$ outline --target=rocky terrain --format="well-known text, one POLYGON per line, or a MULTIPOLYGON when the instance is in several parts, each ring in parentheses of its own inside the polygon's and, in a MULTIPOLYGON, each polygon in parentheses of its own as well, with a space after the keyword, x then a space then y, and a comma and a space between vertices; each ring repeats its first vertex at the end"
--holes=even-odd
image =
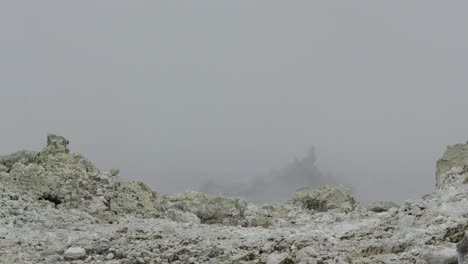
POLYGON ((46 147, 40 152, 24 151, 0 157, 0 263, 251 263, 282 264, 294 263, 309 264, 381 263, 386 264, 400 263, 437 264, 468 263, 468 239, 465 235, 468 223, 468 144, 451 145, 437 164, 436 181, 438 190, 417 200, 409 201, 400 206, 388 201, 374 202, 366 206, 360 205, 345 188, 337 186, 304 187, 296 192, 290 200, 280 203, 259 205, 248 203, 238 198, 212 196, 195 192, 182 193, 174 196, 163 196, 142 182, 126 181, 115 168, 109 172, 102 171, 81 155, 70 153, 68 139, 49 134, 46 147))

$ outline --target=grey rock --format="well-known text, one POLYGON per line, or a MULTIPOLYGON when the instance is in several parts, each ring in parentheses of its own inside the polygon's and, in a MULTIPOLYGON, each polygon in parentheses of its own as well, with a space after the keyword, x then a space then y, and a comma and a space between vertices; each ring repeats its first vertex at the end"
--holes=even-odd
POLYGON ((96 196, 98 197, 94 197, 92 201, 90 202, 89 207, 91 213, 101 213, 107 210, 109 210, 108 201, 102 196, 96 196))
POLYGON ((174 221, 184 223, 193 223, 197 224, 201 223, 200 219, 193 213, 189 211, 183 211, 172 208, 168 210, 167 210, 165 214, 167 217, 174 221))
POLYGON ((8 234, 8 229, 3 227, 0 227, 0 239, 2 239, 6 238, 6 237, 8 234))
POLYGON ((5 172, 9 171, 8 170, 8 167, 3 164, 0 164, 0 173, 5 172))
POLYGON ((115 176, 114 177, 119 175, 120 171, 119 169, 115 168, 111 169, 110 172, 111 176, 115 176))
POLYGON ((61 153, 69 153, 69 149, 68 146, 70 142, 66 138, 52 134, 47 135, 47 146, 45 151, 48 153, 54 154, 61 153))
POLYGON ((78 247, 69 247, 64 253, 64 258, 67 260, 76 260, 81 259, 86 257, 86 251, 84 248, 78 247))
POLYGON ((465 232, 464 235, 463 239, 458 243, 457 242, 456 248, 458 256, 458 264, 468 264, 468 232, 465 232))
POLYGON ((288 253, 274 253, 270 255, 269 255, 266 263, 269 264, 283 264, 294 263, 288 253))
POLYGON ((282 203, 278 203, 276 204, 265 204, 260 206, 254 205, 249 205, 244 213, 248 226, 253 227, 262 227, 267 228, 275 225, 281 222, 281 220, 286 220, 290 217, 287 216, 295 209, 290 204, 282 203))
POLYGON ((325 212, 332 209, 342 209, 346 211, 350 211, 354 209, 357 204, 350 191, 343 187, 339 186, 335 186, 325 185, 326 186, 314 187, 308 187, 302 188, 296 191, 293 195, 292 199, 293 203, 301 206, 304 208, 321 212, 325 212))
POLYGON ((111 260, 116 256, 112 253, 108 253, 106 256, 106 260, 111 260))
POLYGON ((424 256, 425 261, 429 264, 455 264, 459 263, 457 260, 457 252, 455 248, 438 248, 434 249, 430 249, 424 256))
POLYGON ((217 224, 238 225, 244 223, 244 213, 247 206, 246 202, 238 198, 234 198, 214 196, 209 195, 197 192, 186 192, 175 196, 170 199, 171 207, 179 210, 192 212, 194 214, 200 219, 202 223, 211 224, 217 224))
POLYGON ((380 212, 384 212, 388 211, 392 208, 396 208, 400 207, 395 203, 390 201, 374 201, 376 202, 372 202, 367 205, 367 209, 370 211, 379 213, 380 212))
POLYGON ((312 246, 308 246, 306 247, 305 247, 300 250, 299 249, 298 256, 300 260, 301 260, 309 258, 315 258, 319 256, 320 255, 316 248, 312 246))
POLYGON ((135 182, 121 183, 116 187, 110 200, 110 210, 118 215, 129 214, 145 218, 154 217, 160 217, 163 209, 161 205, 161 200, 159 195, 143 182, 137 181, 135 182))
POLYGON ((37 159, 39 154, 38 152, 23 150, 12 154, 4 156, 0 156, 0 164, 2 165, 2 169, 0 171, 7 171, 12 168, 13 165, 17 163, 27 164, 35 162, 37 159))
POLYGON ((463 168, 468 164, 468 144, 457 144, 455 145, 449 145, 446 150, 442 157, 437 161, 436 168, 436 187, 441 188, 444 184, 444 182, 449 175, 448 172, 450 172, 454 167, 463 168))

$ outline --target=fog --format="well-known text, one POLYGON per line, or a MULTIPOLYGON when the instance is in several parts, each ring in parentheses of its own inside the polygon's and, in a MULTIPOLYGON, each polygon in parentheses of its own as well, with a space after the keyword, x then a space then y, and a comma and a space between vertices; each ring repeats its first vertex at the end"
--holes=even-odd
POLYGON ((400 202, 434 190, 435 161, 442 155, 446 145, 466 141, 468 137, 468 2, 461 1, 119 1, 1 1, 0 6, 0 153, 6 154, 22 149, 41 149, 47 133, 56 133, 70 138, 72 151, 82 153, 106 170, 117 166, 127 178, 145 181, 163 194, 208 187, 211 192, 253 192, 261 200, 285 197, 292 184, 338 183, 350 186, 361 201, 388 199, 400 202), (307 159, 311 147, 315 148, 316 160, 307 172, 294 173, 290 178, 307 180, 273 180, 286 177, 296 161, 307 159), (261 185, 265 178, 277 183, 261 185))

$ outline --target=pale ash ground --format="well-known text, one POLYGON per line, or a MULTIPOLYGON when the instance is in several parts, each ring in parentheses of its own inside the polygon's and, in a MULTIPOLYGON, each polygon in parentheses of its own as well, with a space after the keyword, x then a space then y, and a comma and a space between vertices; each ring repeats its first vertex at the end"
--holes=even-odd
POLYGON ((402 263, 433 264, 468 263, 465 257, 468 242, 460 243, 468 226, 468 186, 465 182, 468 175, 468 145, 460 144, 449 147, 443 158, 438 162, 437 191, 414 201, 409 201, 400 206, 387 202, 376 202, 365 208, 355 201, 348 190, 333 186, 300 189, 290 200, 280 203, 260 205, 251 204, 236 198, 210 196, 196 192, 183 193, 170 197, 161 195, 142 182, 127 182, 118 175, 118 170, 102 172, 80 154, 70 154, 67 139, 50 134, 46 149, 39 152, 24 151, 0 157, 0 263, 240 263, 260 263, 275 264, 298 263, 306 264, 357 263, 402 263))

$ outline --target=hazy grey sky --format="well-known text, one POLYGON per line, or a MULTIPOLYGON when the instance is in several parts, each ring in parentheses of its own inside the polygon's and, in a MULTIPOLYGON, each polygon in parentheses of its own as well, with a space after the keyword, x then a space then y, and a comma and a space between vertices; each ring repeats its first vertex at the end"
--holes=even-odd
POLYGON ((66 136, 72 141, 71 150, 85 154, 103 168, 120 167, 125 175, 133 179, 143 179, 162 192, 178 191, 193 187, 203 177, 246 177, 265 173, 274 168, 280 168, 315 144, 321 170, 352 179, 358 184, 361 198, 404 200, 431 191, 434 184, 435 162, 448 144, 467 141, 468 134, 468 1, 127 1, 1 1, 0 6, 0 151, 5 154, 24 148, 39 149, 45 144, 45 134, 52 132, 66 136))

